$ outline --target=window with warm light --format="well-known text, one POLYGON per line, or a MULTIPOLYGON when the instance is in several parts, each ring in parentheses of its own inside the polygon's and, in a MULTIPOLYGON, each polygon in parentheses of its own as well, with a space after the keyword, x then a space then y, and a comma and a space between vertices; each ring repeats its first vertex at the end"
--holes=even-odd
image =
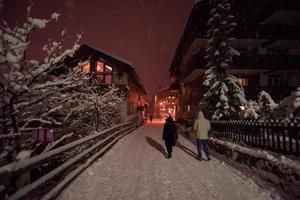
POLYGON ((97 61, 96 65, 97 77, 100 81, 106 84, 112 84, 113 82, 113 76, 112 78, 113 69, 112 67, 100 61, 97 61))
POLYGON ((248 78, 238 78, 238 80, 241 86, 248 86, 249 85, 248 80, 248 78))
POLYGON ((80 67, 80 66, 73 67, 72 71, 75 72, 82 72, 88 74, 86 73, 90 73, 90 64, 88 63, 84 65, 80 67))
POLYGON ((90 72, 90 64, 89 63, 82 66, 82 72, 87 74, 88 73, 90 72))
POLYGON ((104 63, 99 61, 97 61, 97 67, 96 68, 98 73, 103 73, 104 71, 104 63))

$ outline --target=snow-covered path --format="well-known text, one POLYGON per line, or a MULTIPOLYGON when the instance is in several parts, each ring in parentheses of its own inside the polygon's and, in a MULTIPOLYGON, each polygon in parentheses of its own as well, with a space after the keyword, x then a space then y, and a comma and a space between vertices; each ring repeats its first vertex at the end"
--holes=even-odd
POLYGON ((182 146, 173 148, 173 156, 170 160, 165 157, 163 141, 161 140, 162 124, 155 123, 144 125, 122 139, 108 152, 80 175, 62 192, 58 199, 65 200, 80 200, 85 199, 90 200, 95 199, 99 200, 106 199, 138 200, 157 199, 171 199, 186 200, 201 199, 205 200, 214 199, 251 199, 251 200, 280 198, 269 191, 260 189, 254 182, 246 178, 238 171, 223 163, 214 158, 210 161, 199 161, 194 158, 195 147, 188 141, 181 137, 178 138, 182 146))

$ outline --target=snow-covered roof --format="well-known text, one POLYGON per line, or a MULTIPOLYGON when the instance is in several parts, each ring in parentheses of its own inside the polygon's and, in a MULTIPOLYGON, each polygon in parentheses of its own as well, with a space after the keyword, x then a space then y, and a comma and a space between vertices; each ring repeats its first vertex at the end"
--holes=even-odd
POLYGON ((108 56, 109 56, 122 62, 126 64, 131 66, 133 69, 133 65, 128 61, 114 54, 108 52, 104 50, 99 48, 95 48, 95 47, 89 44, 84 44, 81 46, 85 46, 93 49, 107 55, 108 56))
POLYGON ((126 60, 107 52, 101 49, 101 50, 97 48, 92 47, 91 45, 84 44, 82 45, 81 45, 77 52, 72 58, 70 57, 66 58, 65 60, 66 64, 71 66, 78 63, 78 62, 82 61, 83 57, 89 57, 92 55, 91 54, 104 59, 108 61, 110 61, 114 63, 118 63, 118 64, 126 69, 133 77, 139 86, 143 91, 146 95, 148 93, 146 89, 144 87, 136 72, 134 68, 130 62, 126 61, 126 60))

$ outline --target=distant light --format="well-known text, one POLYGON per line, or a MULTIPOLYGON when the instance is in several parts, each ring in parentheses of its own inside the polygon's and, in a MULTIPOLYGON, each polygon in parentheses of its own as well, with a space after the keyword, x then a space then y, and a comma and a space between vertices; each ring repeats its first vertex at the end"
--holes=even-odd
POLYGON ((242 110, 245 110, 245 106, 240 106, 241 111, 242 110))

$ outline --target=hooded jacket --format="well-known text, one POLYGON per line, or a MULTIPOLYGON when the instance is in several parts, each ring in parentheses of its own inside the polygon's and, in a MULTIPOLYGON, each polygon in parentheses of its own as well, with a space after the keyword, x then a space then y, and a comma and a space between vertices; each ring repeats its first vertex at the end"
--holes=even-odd
POLYGON ((198 116, 194 123, 194 127, 193 125, 194 130, 196 133, 197 139, 208 139, 208 131, 209 131, 211 127, 210 126, 210 122, 206 119, 205 118, 202 111, 199 111, 198 116))

